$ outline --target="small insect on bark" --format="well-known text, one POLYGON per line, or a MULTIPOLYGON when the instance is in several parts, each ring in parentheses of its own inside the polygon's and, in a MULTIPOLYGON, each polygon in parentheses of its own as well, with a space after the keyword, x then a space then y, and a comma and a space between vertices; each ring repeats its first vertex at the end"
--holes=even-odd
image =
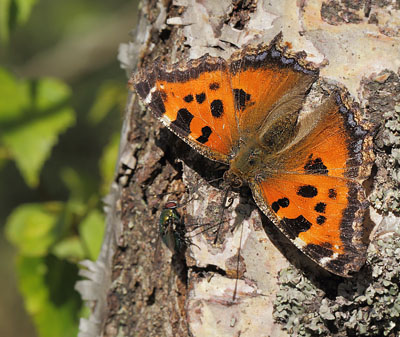
POLYGON ((168 201, 164 206, 160 216, 159 227, 159 234, 161 238, 164 243, 173 253, 177 253, 181 252, 186 248, 189 240, 185 237, 186 231, 184 222, 181 216, 177 210, 178 205, 176 201, 168 201))

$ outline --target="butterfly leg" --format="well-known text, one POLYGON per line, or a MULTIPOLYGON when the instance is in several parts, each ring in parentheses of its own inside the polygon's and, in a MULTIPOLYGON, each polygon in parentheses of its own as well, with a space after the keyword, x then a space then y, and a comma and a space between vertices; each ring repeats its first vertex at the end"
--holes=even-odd
MULTIPOLYGON (((222 203, 220 218, 223 218, 223 214, 225 210, 232 206, 233 202, 233 198, 231 197, 229 197, 230 187, 228 187, 230 186, 226 187, 224 193, 224 197, 222 203)), ((214 241, 214 244, 216 244, 218 240, 219 234, 223 221, 221 221, 217 227, 216 234, 214 241)))

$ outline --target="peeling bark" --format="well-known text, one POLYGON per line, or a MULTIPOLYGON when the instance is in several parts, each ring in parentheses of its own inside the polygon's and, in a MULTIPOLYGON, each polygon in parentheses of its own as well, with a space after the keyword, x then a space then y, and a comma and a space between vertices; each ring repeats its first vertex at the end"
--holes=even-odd
MULTIPOLYGON (((84 299, 93 302, 93 313, 90 320, 81 322, 80 337, 99 336, 288 336, 279 324, 274 322, 272 314, 275 295, 278 290, 278 271, 292 263, 309 275, 328 280, 330 276, 304 257, 269 221, 256 207, 248 190, 228 194, 235 200, 228 209, 223 208, 225 192, 220 185, 223 167, 204 158, 167 130, 148 112, 144 111, 132 93, 128 103, 122 135, 117 177, 107 201, 107 233, 99 260, 95 263, 85 262, 87 269, 81 273, 89 279, 76 285, 84 299), (193 244, 188 247, 184 255, 172 254, 161 242, 158 236, 158 223, 161 210, 166 200, 177 200, 183 206, 177 210, 183 215, 189 232, 196 225, 220 224, 218 241, 214 242, 214 227, 200 235, 192 235, 193 244)), ((120 59, 129 74, 139 65, 150 65, 157 56, 169 64, 184 58, 196 58, 208 53, 214 56, 228 57, 233 51, 249 43, 267 43, 282 30, 284 40, 295 51, 306 51, 309 60, 323 67, 320 74, 327 80, 345 86, 360 104, 366 116, 378 124, 384 119, 378 105, 386 98, 385 106, 395 107, 398 99, 398 73, 400 65, 399 30, 394 11, 399 18, 400 9, 395 1, 391 8, 380 3, 337 1, 277 1, 196 1, 192 0, 154 1, 141 2, 141 15, 134 42, 120 47, 120 59), (383 98, 378 85, 389 88, 395 94, 383 98)), ((374 211, 370 215, 375 223, 383 222, 385 216, 374 211)), ((392 221, 392 227, 384 232, 393 231, 399 227, 398 221, 392 221)), ((388 173, 377 163, 380 176, 388 173)), ((380 161, 382 166, 390 159, 386 158, 380 161)), ((372 180, 372 190, 379 188, 372 180)), ((386 212, 397 212, 389 207, 386 212)))

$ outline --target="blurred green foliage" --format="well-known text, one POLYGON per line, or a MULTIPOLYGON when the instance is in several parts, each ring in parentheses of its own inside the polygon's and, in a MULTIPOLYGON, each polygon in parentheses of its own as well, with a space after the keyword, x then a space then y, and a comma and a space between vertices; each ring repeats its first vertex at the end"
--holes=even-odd
POLYGON ((0 129, 1 133, 0 140, 4 153, 8 154, 9 158, 15 161, 27 185, 35 188, 38 184, 40 171, 46 159, 50 156, 51 150, 57 142, 59 134, 74 124, 75 120, 75 113, 69 102, 71 91, 67 85, 55 79, 44 78, 37 80, 23 80, 19 81, 4 69, 0 69, 0 129))
POLYGON ((117 12, 128 0, 106 0, 95 2, 88 0, 0 0, 0 60, 3 65, 0 69, 0 186, 0 200, 0 227, 16 250, 15 266, 19 288, 27 311, 33 320, 37 335, 41 337, 72 336, 77 335, 79 318, 86 311, 80 298, 73 287, 78 278, 78 262, 85 259, 97 260, 104 233, 104 218, 101 199, 106 195, 113 177, 118 151, 120 125, 127 92, 125 75, 118 67, 116 57, 118 43, 127 38, 128 30, 121 32, 121 40, 116 42, 114 57, 85 73, 79 73, 68 79, 43 76, 32 78, 23 75, 22 67, 37 53, 52 49, 56 40, 79 38, 79 34, 91 29, 112 11, 117 12))
POLYGON ((31 11, 37 0, 0 0, 0 41, 3 42, 9 41, 8 40, 10 32, 18 25, 24 24, 28 19, 30 15, 31 11))

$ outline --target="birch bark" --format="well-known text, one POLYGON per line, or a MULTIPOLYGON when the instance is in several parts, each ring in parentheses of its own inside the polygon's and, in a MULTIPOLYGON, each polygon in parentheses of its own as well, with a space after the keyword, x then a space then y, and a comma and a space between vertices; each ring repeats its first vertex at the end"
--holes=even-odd
MULTIPOLYGON (((278 288, 278 272, 291 263, 312 275, 315 269, 257 209, 249 198, 232 194, 234 204, 224 211, 221 206, 225 193, 212 181, 221 176, 222 168, 202 157, 162 126, 150 113, 143 110, 135 95, 130 93, 121 139, 117 178, 106 201, 107 232, 101 255, 96 263, 85 262, 82 274, 88 278, 77 286, 85 299, 94 303, 91 319, 82 322, 80 336, 288 336, 273 319, 273 305, 278 288), (176 199, 185 206, 178 209, 188 225, 195 224, 223 223, 217 244, 206 233, 192 237, 194 245, 187 249, 185 256, 175 256, 158 239, 158 221, 164 202, 176 199)), ((129 75, 138 65, 150 66, 153 59, 160 56, 168 64, 186 58, 197 58, 207 53, 213 56, 229 57, 232 52, 249 43, 267 43, 280 32, 294 51, 306 51, 309 60, 321 66, 321 76, 346 87, 364 110, 365 114, 376 123, 382 122, 384 111, 393 111, 400 98, 397 73, 400 65, 398 18, 400 11, 393 1, 393 8, 378 3, 310 0, 306 1, 279 0, 217 1, 174 0, 170 1, 143 0, 140 6, 140 19, 132 42, 120 48, 120 60, 129 75), (392 93, 383 97, 382 90, 392 93)), ((391 155, 382 156, 372 185, 373 207, 370 216, 375 223, 391 223, 385 232, 398 230, 398 220, 389 221, 378 211, 395 212, 396 195, 389 200, 379 192, 378 181, 395 191, 400 175, 392 179, 391 169, 384 169, 391 155)), ((384 146, 385 138, 381 133, 377 147, 384 146)), ((393 147, 400 147, 395 141, 393 147)))

